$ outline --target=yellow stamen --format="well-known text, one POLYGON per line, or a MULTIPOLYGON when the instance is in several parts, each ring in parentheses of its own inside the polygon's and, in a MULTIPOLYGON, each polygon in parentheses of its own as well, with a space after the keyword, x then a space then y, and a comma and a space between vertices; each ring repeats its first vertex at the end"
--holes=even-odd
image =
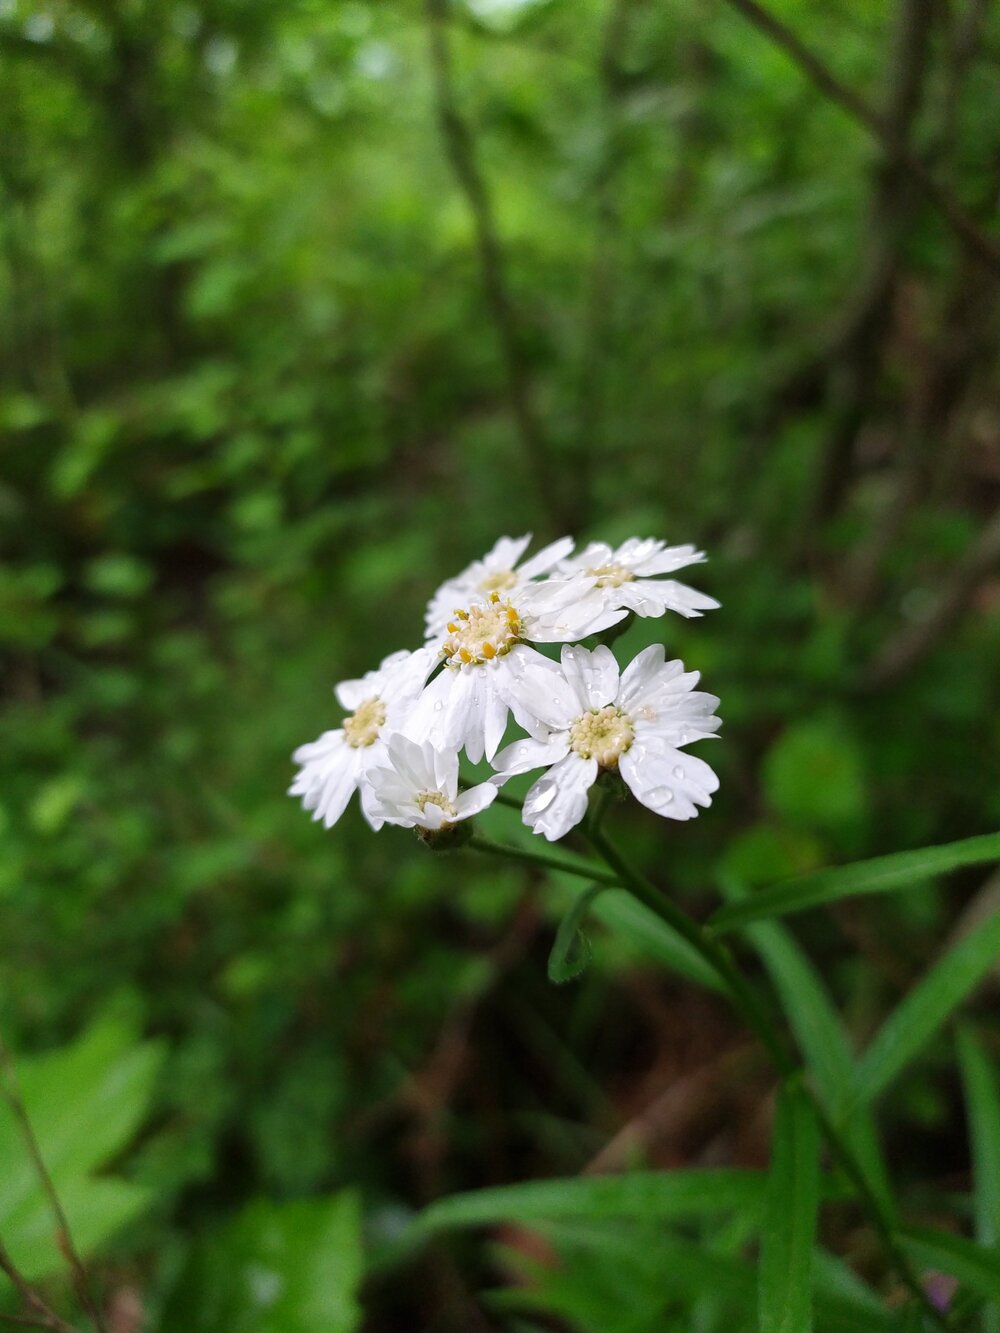
POLYGON ((496 655, 496 650, 493 644, 487 641, 483 643, 481 650, 482 656, 488 660, 493 659, 496 655))

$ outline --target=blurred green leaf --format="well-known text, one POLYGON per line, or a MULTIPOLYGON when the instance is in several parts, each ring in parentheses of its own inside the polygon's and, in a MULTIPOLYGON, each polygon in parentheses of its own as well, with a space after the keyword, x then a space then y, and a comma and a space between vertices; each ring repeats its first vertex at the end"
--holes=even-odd
POLYGON ((729 931, 755 920, 797 912, 818 904, 858 895, 889 892, 910 887, 932 877, 965 866, 1000 860, 1000 834, 985 834, 944 845, 897 853, 823 870, 777 884, 720 909, 710 921, 714 930, 729 931))
POLYGON ((918 1227, 903 1227, 897 1234, 905 1250, 921 1265, 948 1273, 981 1295, 992 1300, 1000 1300, 1000 1255, 995 1248, 981 1246, 975 1242, 954 1234, 930 1228, 918 1227))
MULTIPOLYGON (((961 1027, 958 1034, 957 1050, 964 1091, 972 1165, 975 1237, 979 1245, 997 1252, 1000 1245, 1000 1083, 995 1060, 990 1058, 981 1041, 969 1027, 961 1027)), ((996 1333, 1000 1326, 1000 1305, 993 1303, 983 1314, 983 1333, 996 1333)))
POLYGON ((548 962, 548 977, 553 983, 560 984, 576 979, 585 971, 591 960, 592 950, 588 939, 581 929, 581 925, 594 900, 607 886, 595 884, 583 891, 559 925, 548 962))
POLYGON ((774 1125, 762 1233, 758 1296, 760 1333, 808 1333, 812 1328, 812 1260, 819 1206, 819 1130, 813 1105, 799 1087, 785 1085, 779 1092, 774 1125))
MULTIPOLYGON (((146 1116, 165 1052, 159 1043, 139 1041, 135 1024, 111 1015, 89 1027, 72 1045, 41 1055, 16 1060, 18 1084, 41 1154, 67 1215, 78 1250, 87 1255, 140 1214, 152 1202, 152 1192, 124 1180, 95 1177, 95 1173, 125 1148, 146 1116)), ((56 1241, 56 1223, 26 1149, 17 1120, 7 1103, 0 1101, 0 1233, 22 1271, 31 1279, 63 1268, 64 1261, 56 1241)))
POLYGON ((857 830, 867 816, 868 799, 862 757, 848 727, 841 721, 809 720, 790 727, 773 746, 764 760, 763 781, 766 798, 771 808, 791 825, 806 829, 837 834, 857 830))
POLYGON ((1000 913, 971 930, 921 978, 880 1028, 859 1061, 852 1091, 853 1102, 869 1103, 879 1096, 940 1029, 959 1005, 1000 957, 1000 913))
POLYGON ((353 1333, 361 1324, 362 1312, 358 1297, 363 1268, 359 1198, 350 1191, 282 1204, 262 1199, 254 1201, 217 1230, 197 1241, 167 1303, 161 1323, 162 1333, 221 1333, 353 1333))

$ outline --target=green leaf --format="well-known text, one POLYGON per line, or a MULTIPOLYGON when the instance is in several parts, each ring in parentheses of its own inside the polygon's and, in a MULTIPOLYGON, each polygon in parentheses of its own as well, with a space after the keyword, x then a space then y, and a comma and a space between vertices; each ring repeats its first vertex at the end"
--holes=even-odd
POLYGON ((904 1227, 897 1233, 903 1247, 919 1264, 948 1273, 981 1295, 993 1300, 1000 1300, 1000 1253, 962 1237, 930 1228, 904 1227))
MULTIPOLYGON (((78 1249, 87 1254, 139 1214, 151 1201, 151 1191, 116 1179, 94 1179, 92 1174, 121 1152, 146 1116, 165 1052, 158 1042, 139 1042, 135 1025, 114 1016, 94 1023, 71 1045, 43 1055, 16 1060, 19 1088, 44 1161, 65 1209, 78 1249)), ((63 1267, 64 1261, 56 1244, 54 1219, 25 1147, 20 1127, 6 1102, 0 1103, 0 1231, 20 1268, 32 1279, 63 1267)))
MULTIPOLYGON (((871 1190, 889 1213, 896 1209, 873 1118, 867 1107, 855 1106, 849 1122, 845 1114, 855 1075, 855 1064, 848 1037, 820 976, 788 932, 775 921, 752 924, 747 934, 760 955, 781 998, 783 1010, 795 1036, 811 1081, 829 1117, 842 1126, 843 1136, 871 1190)), ((744 891, 731 883, 723 888, 731 898, 744 891)))
POLYGON ((593 915, 635 947, 670 970, 708 989, 721 990, 721 983, 715 973, 698 953, 677 935, 647 907, 625 891, 609 891, 595 900, 592 906, 593 915))
POLYGON ((894 891, 961 867, 1000 860, 1000 834, 987 834, 944 845, 897 853, 820 871, 775 884, 742 901, 726 905, 712 917, 710 924, 717 932, 729 931, 753 921, 797 912, 818 904, 853 896, 894 891))
POLYGON ((354 1333, 363 1318, 357 1295, 363 1273, 363 1258, 359 1201, 351 1191, 324 1198, 310 1198, 282 1204, 258 1199, 214 1233, 197 1242, 167 1302, 161 1324, 163 1333, 184 1329, 188 1333, 324 1333, 354 1333))
MULTIPOLYGON (((980 1245, 997 1251, 1000 1240, 1000 1090, 995 1063, 969 1028, 962 1028, 958 1035, 957 1048, 966 1102, 974 1191, 975 1236, 980 1245)), ((984 1333, 997 1333, 1000 1328, 1000 1306, 992 1303, 983 1316, 984 1333)))
POLYGON ((996 914, 964 936, 922 979, 899 1004, 873 1039, 858 1064, 853 1095, 854 1103, 870 1103, 880 1094, 932 1038, 1000 956, 1000 914, 996 914))
POLYGON ((551 982, 558 984, 568 982, 580 976, 591 961, 592 953, 589 941, 581 929, 581 923, 596 896, 607 886, 595 883, 583 892, 560 923, 548 963, 548 975, 551 982))
POLYGON ((758 1206, 763 1197, 764 1175, 757 1171, 730 1169, 705 1169, 571 1178, 528 1182, 456 1195, 433 1203, 418 1219, 419 1226, 430 1229, 484 1225, 504 1221, 535 1222, 579 1218, 595 1221, 609 1217, 664 1221, 758 1206))
POLYGON ((779 1093, 774 1129, 761 1250, 758 1296, 760 1333, 808 1333, 812 1328, 812 1260, 819 1206, 819 1130, 813 1106, 801 1088, 787 1085, 779 1093))

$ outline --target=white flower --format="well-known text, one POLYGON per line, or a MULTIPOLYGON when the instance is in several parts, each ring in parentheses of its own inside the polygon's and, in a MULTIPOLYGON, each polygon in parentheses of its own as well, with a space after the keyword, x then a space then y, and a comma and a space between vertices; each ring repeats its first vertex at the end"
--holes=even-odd
POLYGON ((605 543, 592 543, 571 558, 562 560, 554 577, 563 577, 575 574, 594 578, 607 606, 625 608, 642 617, 656 617, 669 609, 689 618, 720 606, 716 600, 675 580, 657 577, 706 560, 704 553, 689 545, 670 547, 660 540, 631 538, 616 549, 605 543))
POLYGON ((601 770, 617 770, 637 799, 657 814, 684 821, 697 815, 697 806, 708 807, 719 782, 713 770, 701 760, 683 753, 678 747, 711 736, 722 723, 713 714, 719 699, 694 690, 699 673, 685 673, 682 661, 664 662, 664 649, 658 644, 643 650, 621 674, 612 652, 602 645, 593 651, 567 645, 562 652, 562 675, 546 682, 553 688, 537 702, 536 719, 548 729, 547 734, 513 743, 496 756, 493 767, 506 778, 543 766, 552 766, 530 789, 523 805, 524 823, 550 840, 560 839, 584 817, 589 789, 601 770))
POLYGON ((518 563, 531 540, 531 533, 518 538, 502 537, 482 559, 474 561, 458 575, 442 584, 431 599, 426 612, 427 637, 436 638, 444 632, 448 622, 454 618, 455 609, 486 601, 492 591, 507 594, 551 570, 572 551, 574 543, 572 537, 565 537, 549 545, 518 567, 518 563))
POLYGON ((301 767, 289 790, 290 795, 302 797, 304 807, 329 828, 340 818, 355 788, 361 788, 362 811, 374 830, 383 822, 367 808, 364 781, 367 771, 385 755, 384 736, 400 727, 421 690, 436 660, 432 651, 423 648, 413 652, 403 650, 385 658, 378 669, 359 679, 340 682, 334 691, 341 706, 352 711, 339 728, 324 733, 318 740, 299 747, 292 757, 301 767))
POLYGON ((495 783, 487 782, 458 793, 458 756, 456 751, 441 752, 428 743, 418 744, 401 735, 393 735, 386 740, 382 761, 369 768, 366 778, 368 808, 381 822, 433 831, 445 829, 480 812, 493 802, 498 790, 495 783))
POLYGON ((458 608, 433 646, 445 668, 426 686, 403 730, 416 741, 430 740, 437 748, 459 750, 464 746, 471 761, 493 758, 503 736, 509 709, 528 731, 535 725, 534 704, 549 691, 548 681, 561 675, 557 666, 527 645, 531 642, 546 643, 575 640, 607 628, 627 615, 627 610, 607 607, 592 578, 574 578, 527 584, 504 595, 494 589, 483 602, 458 608))

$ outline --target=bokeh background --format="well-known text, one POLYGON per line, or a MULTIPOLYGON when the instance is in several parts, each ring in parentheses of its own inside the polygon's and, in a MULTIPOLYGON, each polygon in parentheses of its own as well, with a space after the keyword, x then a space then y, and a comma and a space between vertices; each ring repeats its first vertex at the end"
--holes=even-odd
MULTIPOLYGON (((622 806, 611 827, 654 878, 700 916, 717 904, 720 887, 997 828, 1000 817, 1000 231, 1000 14, 983 0, 773 0, 769 11, 880 117, 874 134, 739 4, 718 0, 191 0, 0 0, 0 667, 0 1030, 27 1071, 89 1125, 91 1084, 128 1055, 140 1092, 104 1087, 104 1113, 131 1106, 100 1162, 132 1189, 95 1265, 115 1330, 299 1329, 292 1313, 265 1325, 268 1291, 221 1293, 235 1253, 269 1225, 321 1256, 325 1198, 361 1206, 372 1264, 363 1293, 367 1329, 525 1329, 478 1299, 511 1269, 468 1242, 393 1257, 392 1243, 412 1209, 453 1190, 640 1160, 657 1165, 765 1161, 769 1074, 716 998, 663 972, 643 935, 592 924, 593 965, 575 984, 551 986, 545 964, 568 887, 465 854, 434 858, 398 829, 371 835, 354 808, 327 833, 286 797, 292 749, 338 721, 330 685, 419 640, 429 594, 503 534, 696 541, 711 558, 691 579, 724 604, 708 618, 631 629, 623 655, 660 635, 722 697, 723 739, 702 751, 723 778, 716 804, 690 826, 622 806), (43 1061, 76 1050, 76 1075, 43 1061), (945 195, 930 199, 913 161, 945 195)), ((927 964, 983 888, 975 875, 802 918, 798 930, 859 1041, 927 964)), ((895 1169, 945 1178, 968 1160, 953 1088, 933 1065, 905 1082, 888 1127, 895 1169)), ((308 1328, 356 1327, 317 1297, 308 1328)), ((517 839, 516 816, 495 810, 485 820, 494 836, 517 839)), ((612 1329, 584 1310, 560 1327, 612 1329)))

